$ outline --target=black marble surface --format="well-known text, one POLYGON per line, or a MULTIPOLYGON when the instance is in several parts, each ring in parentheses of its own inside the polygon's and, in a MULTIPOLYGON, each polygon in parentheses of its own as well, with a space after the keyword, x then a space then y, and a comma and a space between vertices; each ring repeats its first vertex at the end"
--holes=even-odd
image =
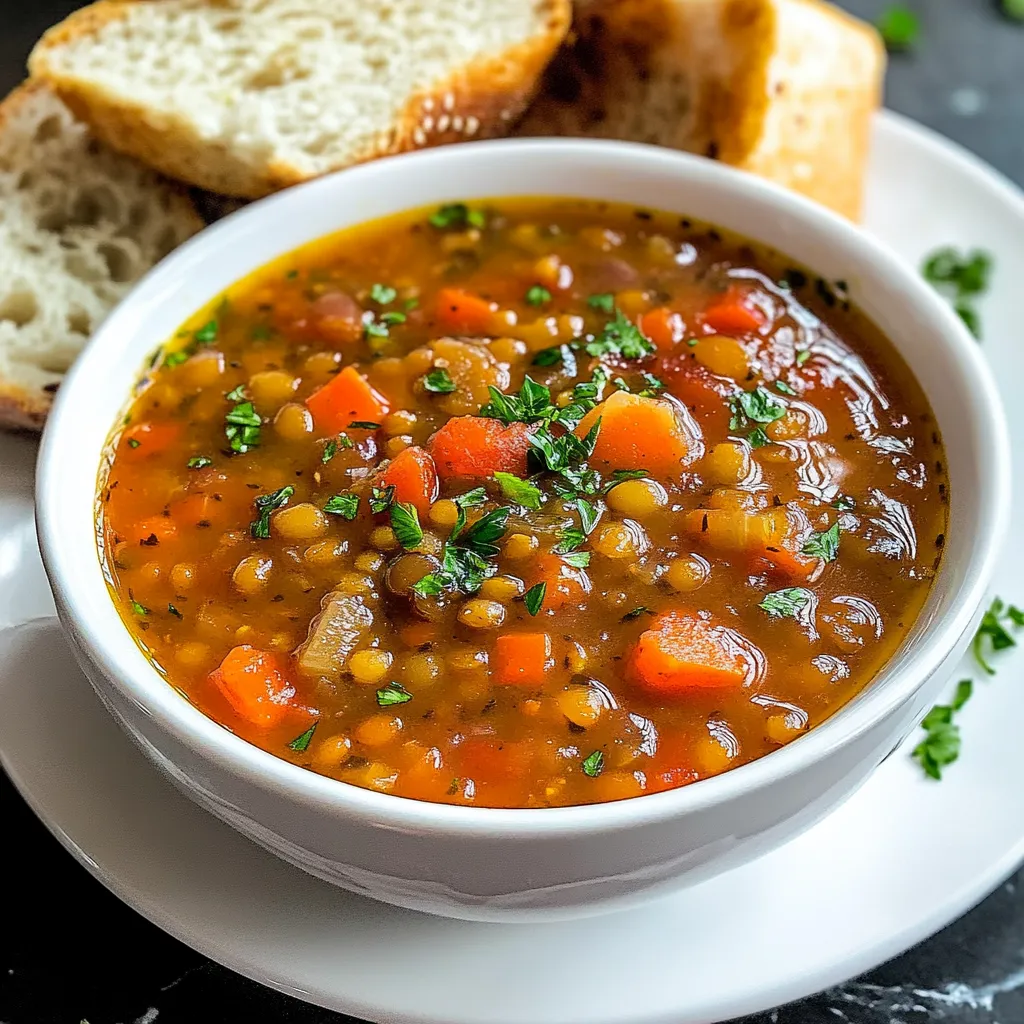
MULTIPOLYGON (((346 1024, 349 1020, 268 990, 206 960, 138 916, 98 884, 61 849, 0 774, 0 1024, 263 1024, 346 1024)), ((1018 873, 969 914, 908 953, 860 978, 799 1003, 745 1019, 748 1024, 1024 1024, 1024 872, 1018 873)), ((1024 25, 1006 20, 993 0, 915 0, 924 28, 916 52, 892 59, 886 103, 971 148, 1018 183, 1024 184, 1024 25)), ((24 58, 39 32, 79 5, 71 0, 0 0, 0 90, 6 90, 22 77, 24 58)), ((846 7, 871 19, 885 6, 885 0, 849 0, 846 7)))

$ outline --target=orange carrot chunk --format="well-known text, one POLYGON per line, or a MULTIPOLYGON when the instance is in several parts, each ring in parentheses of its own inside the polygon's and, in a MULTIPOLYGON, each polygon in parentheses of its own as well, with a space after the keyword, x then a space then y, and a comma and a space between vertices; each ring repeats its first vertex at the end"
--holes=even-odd
POLYGON ((703 322, 717 332, 726 335, 756 333, 764 323, 764 317, 759 311, 744 303, 739 296, 730 296, 707 308, 703 314, 703 322))
POLYGON ((480 297, 458 288, 443 288, 437 293, 436 316, 440 324, 447 330, 472 335, 483 335, 489 333, 494 320, 496 305, 480 297))
POLYGON ((438 495, 438 476, 433 457, 421 447, 411 447, 403 450, 392 460, 382 476, 382 486, 393 486, 395 490, 395 499, 400 502, 412 504, 421 515, 426 515, 438 495))
POLYGON ((665 307, 659 307, 646 313, 641 316, 639 325, 642 332, 658 349, 666 350, 682 339, 684 332, 684 324, 680 315, 665 307))
POLYGON ((285 666, 282 658, 273 653, 261 651, 248 645, 241 645, 230 650, 218 668, 209 675, 210 681, 222 694, 237 714, 251 724, 263 728, 273 728, 298 709, 293 703, 295 688, 285 675, 285 666))
POLYGON ((180 424, 168 422, 144 422, 130 426, 122 433, 119 449, 119 457, 143 458, 166 450, 177 442, 182 429, 180 424))
POLYGON ((658 615, 649 629, 641 635, 629 661, 628 676, 636 685, 659 697, 683 696, 690 690, 739 688, 746 682, 750 664, 740 648, 741 638, 733 631, 714 624, 689 612, 673 610, 658 615))
POLYGON ((512 633, 498 635, 490 662, 495 683, 506 685, 538 686, 543 684, 551 663, 551 639, 547 633, 512 633))
POLYGON ((500 471, 524 476, 528 473, 527 456, 530 447, 529 439, 530 428, 524 423, 505 425, 498 420, 483 417, 465 416, 450 419, 429 441, 429 448, 441 477, 445 479, 456 477, 485 479, 500 471))
POLYGON ((584 569, 572 567, 555 554, 546 554, 530 560, 529 585, 531 586, 544 582, 546 586, 542 608, 548 610, 560 610, 566 606, 577 607, 585 601, 592 588, 590 577, 584 569))
POLYGON ((582 438, 600 418, 601 424, 592 461, 615 469, 630 470, 643 470, 657 477, 676 477, 687 464, 702 453, 699 426, 666 400, 643 397, 620 391, 612 395, 586 415, 575 430, 582 438))
POLYGON ((313 416, 317 430, 323 433, 337 433, 343 431, 353 422, 379 422, 388 412, 390 407, 388 399, 373 388, 368 381, 352 366, 347 366, 327 384, 312 394, 305 402, 313 416))

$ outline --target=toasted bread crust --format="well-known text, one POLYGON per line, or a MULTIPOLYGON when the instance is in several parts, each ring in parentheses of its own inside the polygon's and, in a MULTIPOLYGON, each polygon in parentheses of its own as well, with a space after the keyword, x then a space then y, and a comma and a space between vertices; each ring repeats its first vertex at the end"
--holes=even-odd
MULTIPOLYGON (((310 178, 309 172, 281 161, 270 160, 258 167, 234 154, 226 144, 200 137, 183 119, 157 112, 79 79, 66 79, 54 70, 49 55, 67 44, 97 34, 112 21, 125 17, 132 4, 147 0, 101 0, 74 13, 45 34, 30 57, 31 74, 43 80, 102 141, 169 176, 210 191, 241 198, 258 198, 310 178)), ((495 56, 474 59, 408 100, 393 124, 370 140, 345 166, 401 152, 468 139, 505 135, 534 95, 544 68, 566 35, 571 19, 570 0, 541 0, 546 20, 541 32, 495 56)))

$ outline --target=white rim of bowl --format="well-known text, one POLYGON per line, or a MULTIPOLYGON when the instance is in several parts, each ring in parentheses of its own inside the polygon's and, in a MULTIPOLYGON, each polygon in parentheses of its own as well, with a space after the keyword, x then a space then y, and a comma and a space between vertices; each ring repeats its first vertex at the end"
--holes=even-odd
MULTIPOLYGON (((823 759, 832 750, 849 743, 908 699, 937 669, 969 628, 984 598, 1009 521, 1010 481, 1009 435, 995 386, 978 348, 952 309, 887 247, 831 211, 773 183, 696 156, 647 145, 603 140, 547 139, 503 139, 408 153, 347 169, 292 188, 237 211, 195 236, 149 272, 106 320, 68 374, 58 394, 40 446, 36 491, 36 522, 43 559, 55 598, 72 622, 82 650, 126 698, 140 707, 178 742, 198 750, 218 767, 267 791, 283 795, 314 810, 346 812, 382 827, 414 828, 425 834, 506 836, 514 839, 605 833, 665 821, 768 788, 782 778, 823 759), (422 175, 443 174, 449 161, 501 155, 514 150, 541 159, 559 153, 618 165, 627 176, 639 161, 760 200, 813 232, 840 232, 853 261, 877 264, 929 317, 937 321, 967 390, 977 398, 972 410, 980 444, 992 451, 992 466, 981 501, 979 529, 971 542, 970 569, 950 602, 955 612, 926 627, 927 635, 915 657, 892 673, 886 666, 857 697, 799 739, 775 751, 699 783, 620 801, 549 808, 494 808, 434 803, 373 791, 316 774, 255 746, 218 724, 177 693, 146 659, 109 600, 97 549, 93 549, 92 584, 99 582, 121 634, 102 646, 88 626, 96 611, 69 581, 73 546, 59 528, 60 488, 60 461, 76 458, 62 442, 73 435, 80 388, 101 356, 105 338, 116 333, 123 307, 160 289, 160 280, 213 243, 221 242, 279 206, 325 196, 357 175, 375 175, 399 162, 422 175), (138 674, 129 662, 140 659, 146 668, 138 674)), ((182 310, 182 321, 196 311, 182 310)), ((98 480, 100 452, 95 457, 98 480)))

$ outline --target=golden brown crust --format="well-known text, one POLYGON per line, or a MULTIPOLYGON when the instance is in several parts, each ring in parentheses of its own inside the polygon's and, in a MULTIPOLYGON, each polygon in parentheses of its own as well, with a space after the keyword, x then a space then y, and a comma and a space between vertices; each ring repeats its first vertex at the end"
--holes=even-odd
POLYGON ((0 428, 11 430, 41 431, 44 425, 52 403, 53 395, 47 391, 29 390, 19 387, 11 382, 0 379, 0 428))
MULTIPOLYGON (((46 82, 105 143, 144 162, 169 176, 219 194, 255 199, 309 178, 304 170, 273 159, 259 169, 232 153, 227 145, 196 137, 179 119, 156 114, 151 109, 77 80, 65 80, 49 66, 49 53, 84 36, 95 34, 111 21, 124 16, 130 4, 146 0, 102 0, 76 12, 45 34, 30 58, 30 71, 46 82)), ((506 134, 534 94, 544 68, 567 33, 571 18, 570 0, 543 0, 545 23, 542 31, 496 56, 474 60, 410 99, 389 129, 376 137, 350 163, 358 163, 410 150, 463 140, 506 134)))

